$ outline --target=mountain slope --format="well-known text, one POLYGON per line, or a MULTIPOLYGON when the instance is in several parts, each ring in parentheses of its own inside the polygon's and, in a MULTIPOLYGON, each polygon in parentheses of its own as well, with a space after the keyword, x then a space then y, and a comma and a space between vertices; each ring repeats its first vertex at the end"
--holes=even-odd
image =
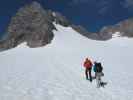
POLYGON ((75 25, 70 22, 67 18, 58 12, 56 12, 42 8, 44 7, 36 1, 34 1, 29 4, 25 5, 25 6, 20 8, 14 16, 13 15, 5 33, 7 33, 0 41, 0 50, 5 50, 10 49, 15 47, 23 42, 27 42, 27 45, 32 48, 44 46, 50 43, 54 37, 53 31, 55 28, 55 27, 52 22, 56 22, 56 24, 59 24, 66 27, 68 26, 71 27, 79 33, 84 36, 90 38, 88 39, 101 40, 108 40, 112 38, 112 34, 115 32, 121 32, 121 36, 133 37, 132 31, 133 27, 133 19, 126 20, 121 22, 117 24, 112 26, 108 26, 101 29, 101 31, 96 33, 88 32, 85 28, 80 25, 75 25))
POLYGON ((107 39, 111 38, 112 34, 119 31, 120 33, 121 31, 120 35, 123 36, 129 37, 132 38, 133 36, 133 18, 129 18, 129 19, 122 21, 116 24, 111 26, 112 25, 108 26, 107 26, 102 29, 101 30, 99 33, 102 37, 103 35, 103 40, 104 38, 107 39))
POLYGON ((75 31, 70 27, 64 27, 60 25, 55 25, 57 30, 58 31, 54 30, 54 38, 51 43, 44 47, 36 48, 30 48, 24 43, 15 48, 2 52, 0 52, 0 99, 3 100, 86 100, 90 99, 97 100, 132 100, 133 96, 133 84, 132 86, 133 81, 132 76, 133 78, 132 69, 133 71, 132 64, 133 54, 131 54, 133 41, 132 39, 124 38, 117 37, 105 42, 101 41, 90 40, 82 36, 75 31), (103 88, 97 89, 96 87, 95 80, 91 83, 85 79, 84 73, 84 69, 82 66, 84 58, 88 56, 95 60, 103 62, 105 76, 102 81, 109 83, 103 88))

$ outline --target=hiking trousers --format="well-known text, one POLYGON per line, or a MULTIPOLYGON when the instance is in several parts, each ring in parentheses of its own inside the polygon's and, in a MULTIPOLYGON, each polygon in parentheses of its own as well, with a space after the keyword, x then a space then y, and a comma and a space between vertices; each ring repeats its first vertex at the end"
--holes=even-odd
POLYGON ((95 73, 96 77, 96 82, 98 89, 100 87, 101 83, 102 72, 97 72, 95 73))
POLYGON ((88 79, 88 71, 89 73, 89 78, 91 82, 92 80, 91 69, 93 68, 86 68, 85 71, 86 79, 88 79))

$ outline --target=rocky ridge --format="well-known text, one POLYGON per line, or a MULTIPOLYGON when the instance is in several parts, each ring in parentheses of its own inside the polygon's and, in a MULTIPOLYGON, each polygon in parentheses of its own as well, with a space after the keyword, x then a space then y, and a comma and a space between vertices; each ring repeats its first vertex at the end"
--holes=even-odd
POLYGON ((53 31, 53 30, 57 30, 56 29, 53 23, 54 22, 55 22, 64 26, 66 26, 70 25, 70 22, 63 16, 60 13, 56 12, 52 12, 51 10, 47 10, 43 9, 41 5, 40 4, 36 2, 33 2, 29 5, 27 5, 19 9, 15 16, 12 17, 8 27, 7 29, 7 33, 8 33, 0 43, 0 48, 8 49, 11 48, 15 47, 19 44, 25 41, 29 47, 38 47, 43 46, 49 43, 50 43, 54 36, 53 31))
POLYGON ((7 29, 6 35, 0 43, 0 49, 9 49, 15 47, 21 43, 23 42, 27 42, 27 45, 32 48, 37 47, 44 46, 51 42, 51 41, 54 37, 53 30, 57 30, 56 29, 53 23, 54 22, 63 26, 66 27, 70 26, 71 27, 82 35, 91 39, 98 40, 106 40, 111 39, 113 34, 116 32, 120 32, 121 37, 122 36, 133 37, 133 18, 123 21, 115 25, 109 26, 107 26, 101 29, 100 32, 96 33, 93 33, 89 32, 83 27, 79 25, 75 25, 71 23, 70 22, 66 17, 62 15, 58 12, 52 12, 54 11, 44 9, 39 3, 34 1, 30 4, 26 5, 18 10, 18 11, 15 16, 12 17, 7 29))

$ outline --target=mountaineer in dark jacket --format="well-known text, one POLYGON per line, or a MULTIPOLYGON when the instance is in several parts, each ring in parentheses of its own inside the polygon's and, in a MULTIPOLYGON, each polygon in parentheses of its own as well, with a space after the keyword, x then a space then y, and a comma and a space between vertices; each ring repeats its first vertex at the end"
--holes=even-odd
POLYGON ((104 76, 103 71, 102 73, 103 68, 100 62, 94 62, 93 71, 95 72, 95 76, 98 89, 101 85, 101 77, 104 76))

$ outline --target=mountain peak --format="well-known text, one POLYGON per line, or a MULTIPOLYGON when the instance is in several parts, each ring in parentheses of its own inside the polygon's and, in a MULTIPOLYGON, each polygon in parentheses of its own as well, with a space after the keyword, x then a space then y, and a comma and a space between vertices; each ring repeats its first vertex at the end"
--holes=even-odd
POLYGON ((15 16, 12 17, 8 27, 7 30, 8 35, 7 36, 5 46, 6 48, 10 48, 15 47, 19 44, 23 42, 27 42, 27 45, 31 47, 36 47, 45 45, 49 43, 50 43, 53 38, 53 34, 52 30, 55 29, 54 25, 52 24, 53 22, 53 17, 51 13, 42 8, 40 4, 39 3, 34 1, 34 2, 19 9, 15 16))
POLYGON ((41 6, 39 2, 35 1, 34 1, 30 4, 36 7, 40 7, 41 6))
POLYGON ((49 43, 50 43, 54 36, 53 34, 53 30, 56 29, 53 23, 54 22, 63 26, 69 26, 70 24, 68 20, 63 16, 60 13, 56 12, 52 12, 51 10, 47 10, 42 7, 38 2, 34 1, 33 2, 19 9, 15 16, 12 17, 8 27, 7 29, 7 33, 8 33, 4 41, 0 42, 0 48, 11 48, 15 47, 19 44, 23 42, 27 42, 27 45, 30 47, 38 47, 43 46, 49 43))
MULTIPOLYGON (((42 9, 42 7, 40 3, 36 1, 33 1, 30 5, 34 10, 35 9, 42 9)), ((29 5, 28 5, 28 6, 29 6, 29 5)))

